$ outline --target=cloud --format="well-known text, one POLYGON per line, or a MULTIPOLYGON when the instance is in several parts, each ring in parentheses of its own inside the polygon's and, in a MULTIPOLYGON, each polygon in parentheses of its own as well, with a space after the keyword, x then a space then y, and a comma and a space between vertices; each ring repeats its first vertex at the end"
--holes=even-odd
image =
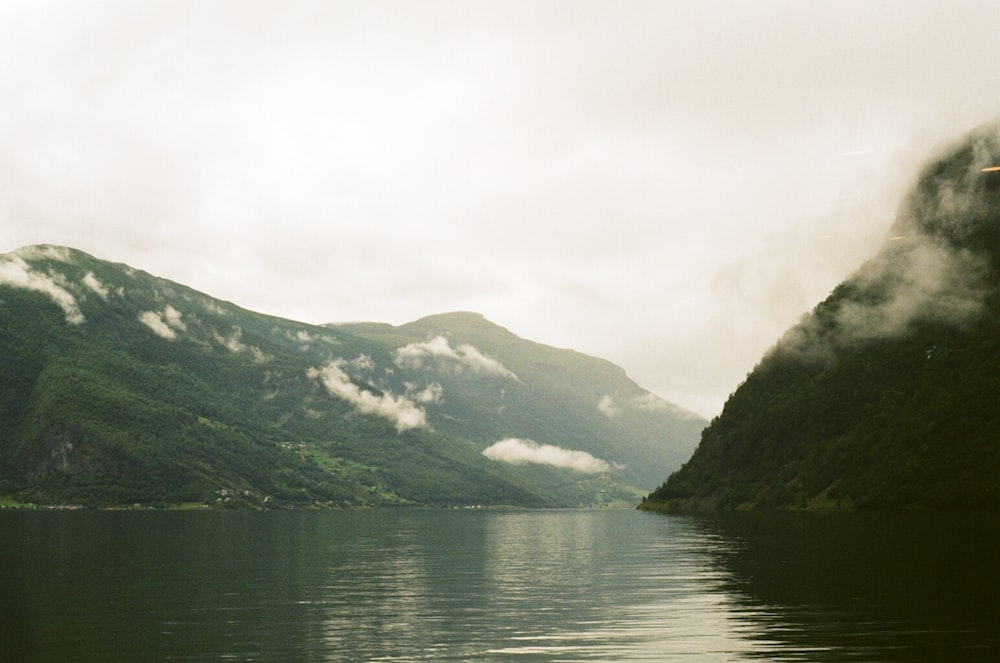
POLYGON ((869 256, 898 201, 893 188, 912 145, 926 145, 995 113, 1000 67, 982 52, 1000 30, 1000 14, 987 3, 881 3, 875 12, 864 3, 711 2, 397 3, 387 15, 383 3, 252 3, 223 0, 198 13, 184 3, 62 2, 0 4, 0 88, 5 104, 0 131, 0 242, 7 248, 51 240, 133 265, 248 308, 302 321, 377 320, 401 323, 444 310, 478 310, 527 338, 611 359, 641 384, 686 405, 704 398, 703 414, 719 410, 725 397, 777 336, 869 256), (747 267, 728 301, 709 288, 716 274, 734 264, 747 267), (329 287, 351 273, 352 288, 329 287), (810 241, 831 232, 833 241, 810 241))
POLYGON ((402 366, 420 367, 424 359, 428 357, 445 358, 459 360, 457 353, 452 349, 448 340, 442 336, 438 336, 424 343, 412 343, 395 350, 394 354, 397 365, 402 366))
POLYGON ((248 347, 241 341, 242 333, 241 328, 235 326, 232 332, 229 336, 225 336, 213 331, 213 337, 215 341, 233 353, 239 353, 245 351, 248 347))
POLYGON ((659 412, 672 413, 675 417, 690 418, 695 418, 699 416, 680 407, 652 393, 649 392, 623 399, 617 399, 611 395, 605 395, 599 401, 597 406, 600 411, 610 418, 618 416, 627 410, 645 412, 659 412))
POLYGON ((202 298, 201 304, 205 311, 211 314, 220 316, 227 314, 227 310, 209 297, 202 298))
POLYGON ((84 277, 82 281, 83 285, 106 301, 108 300, 109 292, 105 286, 98 280, 92 272, 88 272, 84 277))
POLYGON ((23 247, 14 252, 19 256, 28 260, 42 260, 46 259, 69 263, 71 260, 70 250, 66 247, 43 244, 23 247))
POLYGON ((141 312, 138 317, 139 321, 159 336, 168 340, 175 340, 177 336, 177 332, 183 332, 187 331, 187 325, 183 322, 181 313, 168 304, 160 312, 148 311, 141 312))
POLYGON ((67 324, 77 325, 86 321, 79 308, 75 297, 67 290, 58 284, 53 276, 36 272, 31 266, 18 256, 0 256, 0 284, 5 284, 17 288, 44 293, 63 310, 67 324))
POLYGON ((598 409, 608 417, 613 417, 619 415, 620 411, 615 402, 615 399, 609 395, 604 395, 598 403, 598 409))
POLYGON ((168 340, 174 340, 178 334, 166 324, 160 314, 152 311, 144 311, 138 316, 138 320, 145 325, 157 335, 168 340))
POLYGON ((905 201, 881 251, 838 286, 832 297, 785 334, 774 350, 822 361, 833 359, 837 348, 879 338, 894 337, 906 333, 915 321, 933 321, 959 325, 980 312, 990 291, 989 277, 992 242, 977 237, 996 224, 996 195, 981 170, 1000 160, 1000 124, 993 124, 976 130, 943 157, 930 162, 905 201))
POLYGON ((442 336, 437 336, 429 341, 421 343, 412 343, 396 349, 394 353, 395 363, 400 367, 421 368, 426 360, 433 360, 439 369, 452 371, 456 373, 467 370, 480 374, 495 375, 517 380, 517 376, 500 362, 483 354, 472 345, 462 344, 452 349, 449 340, 442 336))
POLYGON ((443 387, 438 383, 429 383, 421 389, 414 383, 406 382, 404 384, 407 390, 407 395, 419 403, 430 404, 435 404, 440 403, 443 399, 443 387))
POLYGON ((166 323, 172 328, 178 331, 187 331, 187 327, 181 318, 181 313, 168 304, 163 309, 162 315, 166 323))
POLYGON ((891 253, 885 260, 874 261, 848 282, 867 294, 877 293, 877 301, 871 303, 865 298, 846 302, 837 313, 837 322, 841 330, 853 339, 860 339, 899 335, 904 332, 912 320, 921 319, 960 322, 981 310, 986 291, 984 281, 988 267, 986 257, 930 242, 919 242, 898 256, 891 253))
POLYGON ((231 352, 236 353, 249 352, 256 363, 262 363, 270 358, 265 353, 256 346, 248 345, 242 342, 242 332, 241 328, 237 326, 233 326, 233 332, 228 336, 224 336, 213 330, 212 334, 215 341, 231 352))
POLYGON ((987 290, 985 283, 988 267, 986 257, 916 237, 907 246, 881 254, 868 262, 833 292, 834 302, 820 304, 812 313, 802 316, 800 322, 787 331, 769 353, 791 354, 808 361, 828 362, 834 359, 839 348, 878 339, 902 336, 918 321, 933 321, 959 325, 981 311, 987 290))
POLYGON ((580 473, 591 474, 610 471, 613 467, 609 463, 583 451, 565 449, 554 445, 540 444, 531 440, 514 438, 506 438, 485 449, 482 454, 492 460, 518 465, 527 463, 551 465, 555 467, 569 469, 580 473))
POLYGON ((370 371, 374 369, 376 365, 372 357, 366 354, 361 354, 349 362, 350 366, 357 371, 362 372, 370 371))
POLYGON ((427 426, 425 412, 406 397, 397 397, 387 391, 378 396, 352 383, 342 367, 348 363, 338 358, 320 369, 310 368, 307 374, 310 379, 319 379, 330 394, 347 401, 356 407, 361 413, 376 415, 391 421, 399 432, 427 426))
POLYGON ((477 373, 493 374, 517 380, 517 376, 500 362, 481 353, 474 346, 467 344, 462 344, 456 349, 462 363, 470 368, 477 373))

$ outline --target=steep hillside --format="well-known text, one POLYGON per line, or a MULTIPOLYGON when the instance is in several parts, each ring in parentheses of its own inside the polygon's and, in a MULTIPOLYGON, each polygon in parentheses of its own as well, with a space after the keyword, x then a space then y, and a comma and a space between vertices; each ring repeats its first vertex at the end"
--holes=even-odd
POLYGON ((636 385, 620 367, 601 359, 524 340, 475 313, 461 312, 430 316, 402 326, 342 325, 334 327, 396 346, 394 373, 406 380, 431 371, 444 396, 427 413, 435 429, 485 445, 508 437, 584 451, 621 467, 623 472, 636 484, 654 486, 662 476, 662 467, 678 467, 688 458, 706 421, 661 399, 636 385))
MULTIPOLYGON (((509 504, 535 506, 597 504, 626 499, 655 484, 637 452, 667 463, 693 447, 700 421, 662 409, 660 418, 683 420, 681 437, 636 438, 629 433, 643 424, 617 425, 629 418, 603 416, 615 425, 574 435, 569 422, 587 420, 586 410, 600 412, 597 399, 572 401, 558 378, 529 395, 529 385, 487 350, 467 341, 443 345, 436 337, 407 330, 399 340, 362 331, 387 326, 319 327, 254 313, 123 265, 109 263, 71 249, 37 245, 0 257, 0 498, 43 503, 128 504, 199 503, 245 505, 509 504)), ((567 365, 566 381, 581 380, 587 373, 567 365)), ((581 366, 597 360, 576 356, 581 366)))
POLYGON ((775 345, 727 402, 721 415, 705 430, 694 456, 643 502, 642 508, 675 509, 799 508, 1000 508, 1000 169, 1000 126, 992 125, 973 132, 925 168, 904 204, 883 248, 775 345))

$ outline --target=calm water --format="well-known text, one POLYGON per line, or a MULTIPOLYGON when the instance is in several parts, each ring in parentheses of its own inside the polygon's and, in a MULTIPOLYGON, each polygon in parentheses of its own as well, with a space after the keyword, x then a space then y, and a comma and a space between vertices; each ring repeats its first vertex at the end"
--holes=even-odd
POLYGON ((701 661, 1000 661, 1000 527, 990 515, 791 515, 711 517, 664 516, 624 510, 503 512, 410 510, 361 510, 332 512, 0 512, 0 658, 17 661, 701 661))

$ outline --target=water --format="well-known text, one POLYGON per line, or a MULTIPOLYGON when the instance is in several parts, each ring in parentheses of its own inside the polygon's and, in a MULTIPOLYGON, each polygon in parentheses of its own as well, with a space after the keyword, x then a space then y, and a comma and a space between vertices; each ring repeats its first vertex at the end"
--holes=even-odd
POLYGON ((16 661, 943 661, 1000 661, 1000 529, 994 516, 929 514, 663 516, 625 510, 577 511, 360 510, 328 512, 0 512, 0 659, 16 661))

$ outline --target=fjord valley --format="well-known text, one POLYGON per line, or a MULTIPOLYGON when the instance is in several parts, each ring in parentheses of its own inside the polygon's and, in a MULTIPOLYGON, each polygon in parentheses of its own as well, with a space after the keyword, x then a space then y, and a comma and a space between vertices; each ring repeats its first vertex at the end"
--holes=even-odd
POLYGON ((480 505, 571 506, 634 502, 657 483, 665 468, 678 467, 691 454, 704 420, 643 390, 610 362, 528 341, 474 313, 443 313, 397 327, 375 323, 314 326, 252 312, 122 264, 111 263, 67 247, 31 246, 0 257, 0 493, 11 503, 118 505, 221 505, 250 507, 384 505, 480 505))
POLYGON ((1000 209, 1000 124, 976 129, 927 165, 900 209, 883 248, 777 342, 742 383, 704 432, 694 456, 642 502, 642 508, 683 510, 809 508, 936 508, 1000 509, 1000 209))

